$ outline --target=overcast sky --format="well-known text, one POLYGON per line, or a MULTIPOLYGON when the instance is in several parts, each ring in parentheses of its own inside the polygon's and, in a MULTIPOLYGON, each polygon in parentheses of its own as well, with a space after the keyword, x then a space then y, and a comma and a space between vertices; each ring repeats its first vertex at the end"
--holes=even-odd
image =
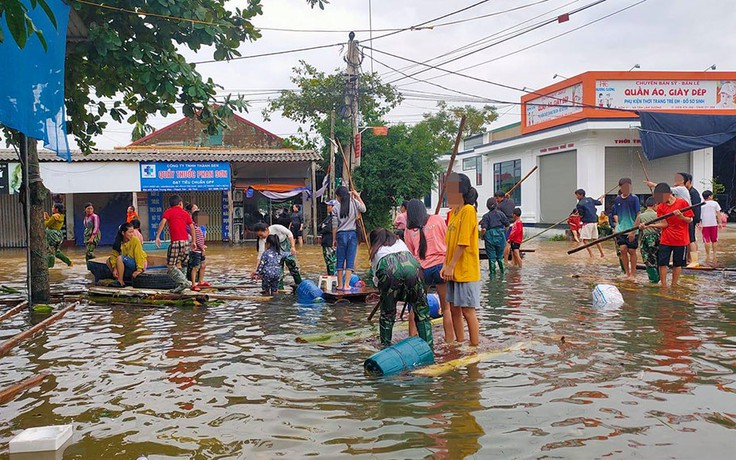
MULTIPOLYGON (((703 70, 714 63, 721 70, 733 70, 731 62, 736 52, 736 34, 732 33, 736 12, 731 0, 642 0, 609 0, 571 16, 569 22, 553 23, 443 66, 456 71, 472 66, 461 73, 517 87, 538 88, 554 83, 553 74, 569 77, 590 70, 628 70, 637 63, 644 70, 703 70), (554 37, 636 3, 634 7, 559 38, 554 37), (522 49, 541 42, 537 47, 522 49), (478 64, 501 57, 487 64, 478 64)), ((435 24, 472 18, 518 7, 523 8, 484 18, 427 30, 407 31, 374 41, 375 49, 419 61, 425 61, 496 33, 508 34, 595 2, 590 0, 491 0, 464 12, 439 20, 435 24)), ((327 73, 343 65, 340 46, 304 52, 201 65, 197 69, 206 77, 211 77, 229 92, 293 88, 289 80, 292 69, 302 58, 327 73)), ((262 0, 264 14, 253 21, 257 27, 302 29, 361 30, 369 28, 369 0, 333 0, 322 10, 309 8, 305 0, 262 0)), ((479 0, 372 0, 372 29, 406 28, 474 4, 479 0)), ((453 94, 449 89, 491 99, 518 101, 522 93, 430 69, 414 77, 440 84, 444 89, 407 78, 397 83, 401 90, 453 94)), ((245 56, 347 41, 347 32, 333 33, 284 32, 264 30, 262 39, 241 45, 241 53, 245 56)), ((282 137, 295 133, 298 125, 276 114, 270 122, 264 122, 261 111, 265 105, 264 95, 256 95, 245 118, 282 137)), ((389 121, 413 123, 421 119, 421 114, 434 109, 437 102, 411 99, 388 115, 389 121)), ((129 144, 131 129, 126 125, 112 122, 103 136, 96 138, 100 149, 129 144)), ((519 121, 519 106, 501 106, 495 127, 519 121)), ((375 59, 394 68, 402 68, 412 63, 375 52, 375 59)), ((150 122, 157 129, 175 121, 180 115, 152 118, 150 122)), ((398 76, 374 60, 373 69, 390 81, 398 76)), ((211 52, 185 53, 191 61, 211 59, 211 52)), ((363 71, 371 71, 370 52, 366 50, 363 71)), ((357 40, 368 40, 369 32, 357 32, 357 40)), ((244 0, 230 1, 232 7, 244 5, 244 0)), ((459 54, 453 54, 432 63, 438 64, 459 54)), ((406 73, 426 69, 418 65, 406 73)), ((377 37, 387 32, 373 32, 377 37)))

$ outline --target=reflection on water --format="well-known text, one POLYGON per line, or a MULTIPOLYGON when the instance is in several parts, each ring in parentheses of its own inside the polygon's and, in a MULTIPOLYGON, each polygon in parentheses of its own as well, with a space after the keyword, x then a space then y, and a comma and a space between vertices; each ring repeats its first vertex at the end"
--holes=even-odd
MULTIPOLYGON (((69 423, 75 425, 75 440, 64 452, 64 459, 119 458, 180 459, 304 457, 428 458, 503 458, 696 457, 707 445, 709 458, 729 458, 736 421, 736 290, 733 277, 706 273, 684 277, 682 290, 664 293, 646 283, 642 273, 639 285, 622 280, 612 257, 604 261, 565 255, 566 243, 543 242, 525 259, 523 271, 510 268, 506 274, 489 280, 485 263, 480 318, 485 348, 501 349, 519 341, 532 341, 532 346, 434 378, 404 375, 385 379, 369 379, 362 374, 362 361, 375 350, 376 340, 326 346, 295 343, 296 335, 365 326, 370 305, 298 305, 287 295, 265 304, 241 301, 208 308, 158 308, 84 306, 2 358, 1 389, 43 370, 53 374, 41 386, 0 407, 0 458, 7 458, 7 441, 24 427, 69 423), (618 284, 627 303, 616 310, 595 310, 590 303, 590 290, 600 281, 618 284)), ((252 248, 213 247, 208 255, 210 275, 224 283, 243 279, 256 261, 252 248)), ((1 284, 23 285, 23 252, 3 251, 6 262, 0 274, 1 284)), ((51 281, 71 288, 88 283, 83 267, 52 269, 51 281)), ((324 265, 318 248, 307 247, 298 255, 303 271, 314 278, 324 265)), ((27 319, 20 315, 0 325, 0 340, 27 327, 27 319)), ((465 349, 445 346, 437 332, 439 360, 460 357, 465 349)), ((734 254, 725 252, 722 260, 736 266, 734 254)))

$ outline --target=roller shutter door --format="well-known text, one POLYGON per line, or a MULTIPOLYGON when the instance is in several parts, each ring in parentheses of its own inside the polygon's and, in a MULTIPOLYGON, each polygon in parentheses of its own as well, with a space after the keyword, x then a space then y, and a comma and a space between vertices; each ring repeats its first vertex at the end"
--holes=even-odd
MULTIPOLYGON (((641 148, 631 147, 605 147, 605 189, 610 190, 616 186, 620 178, 625 177, 631 178, 633 183, 633 194, 651 194, 650 189, 643 183, 645 176, 637 153, 641 148)), ((656 182, 665 182, 671 185, 676 172, 691 172, 691 153, 686 153, 649 161, 641 156, 651 181, 656 182)))
POLYGON ((550 224, 555 223, 567 217, 574 206, 575 202, 573 193, 577 186, 577 177, 576 150, 565 152, 539 156, 540 184, 540 222, 550 224))

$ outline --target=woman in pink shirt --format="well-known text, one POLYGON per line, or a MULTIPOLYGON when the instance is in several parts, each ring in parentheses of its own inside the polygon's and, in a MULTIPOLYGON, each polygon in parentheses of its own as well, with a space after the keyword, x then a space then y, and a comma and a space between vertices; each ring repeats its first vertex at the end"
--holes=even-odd
MULTIPOLYGON (((451 312, 446 300, 446 287, 445 282, 440 276, 447 250, 445 237, 447 230, 447 226, 443 218, 438 215, 428 215, 425 206, 420 200, 412 199, 407 203, 407 223, 404 238, 406 245, 421 265, 424 275, 425 286, 435 286, 439 296, 443 317, 443 324, 446 342, 454 342, 455 337, 451 312)), ((417 331, 411 315, 410 316, 410 335, 416 335, 417 331)))

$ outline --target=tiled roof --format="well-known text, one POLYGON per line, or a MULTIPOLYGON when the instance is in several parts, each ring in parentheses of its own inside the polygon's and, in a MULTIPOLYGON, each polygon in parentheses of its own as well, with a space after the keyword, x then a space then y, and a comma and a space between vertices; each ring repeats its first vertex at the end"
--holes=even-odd
MULTIPOLYGON (((103 161, 138 162, 213 162, 217 161, 254 163, 267 162, 301 162, 318 161, 322 159, 318 152, 311 150, 270 149, 248 150, 234 149, 192 148, 138 148, 131 149, 105 150, 85 155, 77 151, 72 153, 72 161, 87 162, 103 161)), ((64 161, 56 156, 54 152, 42 150, 39 153, 39 160, 43 162, 64 161)), ((0 150, 0 161, 18 161, 17 153, 13 150, 0 150)))

